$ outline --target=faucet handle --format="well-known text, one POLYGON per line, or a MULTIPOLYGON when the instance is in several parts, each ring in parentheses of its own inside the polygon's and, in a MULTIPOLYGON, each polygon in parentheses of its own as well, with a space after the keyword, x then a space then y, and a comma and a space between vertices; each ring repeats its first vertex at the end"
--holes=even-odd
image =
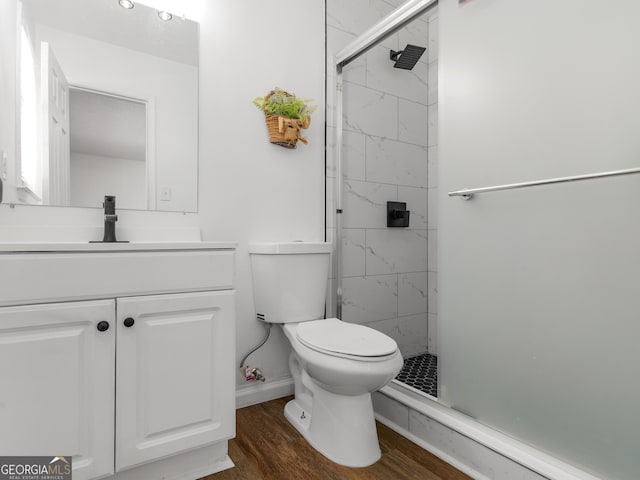
POLYGON ((105 214, 115 214, 116 208, 116 197, 111 195, 106 195, 104 198, 103 206, 105 214))

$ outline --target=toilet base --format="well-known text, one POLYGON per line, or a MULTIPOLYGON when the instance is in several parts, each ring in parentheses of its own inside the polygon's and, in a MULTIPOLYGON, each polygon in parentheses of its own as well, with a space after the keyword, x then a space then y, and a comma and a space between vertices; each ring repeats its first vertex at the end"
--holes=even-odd
POLYGON ((381 458, 381 452, 379 446, 371 397, 370 393, 354 396, 339 395, 326 391, 315 384, 313 389, 312 410, 306 409, 295 398, 286 404, 284 412, 286 417, 289 421, 315 449, 334 462, 349 467, 365 467, 371 465, 381 458))

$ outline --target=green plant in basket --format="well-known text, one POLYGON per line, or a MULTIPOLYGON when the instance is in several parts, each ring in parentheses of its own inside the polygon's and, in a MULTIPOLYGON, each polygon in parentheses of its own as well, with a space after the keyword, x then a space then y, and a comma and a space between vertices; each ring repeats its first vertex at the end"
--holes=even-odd
POLYGON ((305 144, 307 143, 307 139, 301 135, 301 129, 307 129, 310 125, 310 115, 317 107, 308 103, 312 100, 310 99, 299 98, 294 95, 287 92, 277 87, 264 97, 258 97, 253 100, 254 105, 264 112, 265 118, 270 139, 270 142, 287 148, 295 148, 298 140, 305 144))
POLYGON ((312 112, 316 110, 317 106, 310 105, 311 99, 298 98, 294 94, 290 94, 277 86, 272 93, 264 97, 258 97, 253 100, 254 105, 265 112, 266 115, 278 115, 289 118, 299 119, 305 122, 309 119, 312 112))

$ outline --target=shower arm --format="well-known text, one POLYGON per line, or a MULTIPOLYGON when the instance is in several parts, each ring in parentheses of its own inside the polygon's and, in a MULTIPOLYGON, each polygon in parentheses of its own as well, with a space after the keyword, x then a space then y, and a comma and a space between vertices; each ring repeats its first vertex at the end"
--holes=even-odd
POLYGON ((394 33, 427 11, 438 5, 438 0, 410 0, 392 12, 386 17, 375 24, 361 35, 355 39, 336 54, 335 61, 336 66, 342 68, 373 47, 381 41, 394 33))

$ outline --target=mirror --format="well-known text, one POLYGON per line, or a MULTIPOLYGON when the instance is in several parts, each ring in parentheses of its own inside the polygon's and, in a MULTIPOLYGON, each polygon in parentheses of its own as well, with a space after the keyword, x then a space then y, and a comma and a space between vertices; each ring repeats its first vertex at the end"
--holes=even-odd
POLYGON ((9 182, 5 182, 4 203, 17 203, 101 208, 104 195, 116 195, 118 208, 197 212, 198 137, 198 23, 174 16, 169 21, 161 19, 156 10, 136 2, 131 9, 122 8, 117 0, 21 0, 18 51, 20 83, 20 137, 13 193, 9 182))

